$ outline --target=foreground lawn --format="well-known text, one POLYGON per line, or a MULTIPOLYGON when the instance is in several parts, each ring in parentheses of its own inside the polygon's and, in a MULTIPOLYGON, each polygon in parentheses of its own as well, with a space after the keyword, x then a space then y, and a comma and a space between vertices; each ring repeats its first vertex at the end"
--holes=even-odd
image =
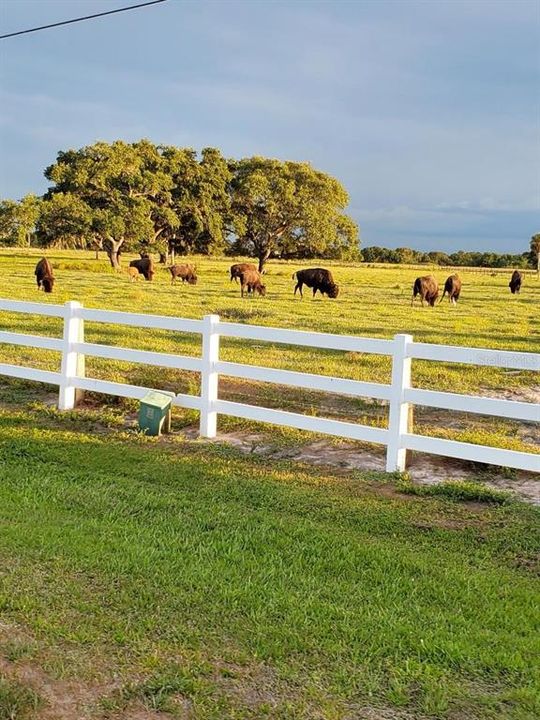
POLYGON ((0 652, 12 672, 0 687, 0 718, 7 718, 14 697, 20 699, 16 718, 34 717, 32 707, 48 708, 36 689, 15 683, 16 667, 32 665, 48 677, 93 688, 73 717, 121 718, 135 702, 179 717, 222 720, 228 718, 337 719, 369 717, 364 708, 406 708, 417 718, 538 718, 540 685, 534 666, 539 652, 537 557, 540 536, 537 510, 519 505, 490 506, 403 495, 395 491, 383 475, 327 476, 323 471, 285 463, 267 466, 255 457, 242 457, 226 447, 169 440, 157 442, 125 432, 86 430, 75 413, 52 419, 43 413, 5 409, 0 412, 0 652))

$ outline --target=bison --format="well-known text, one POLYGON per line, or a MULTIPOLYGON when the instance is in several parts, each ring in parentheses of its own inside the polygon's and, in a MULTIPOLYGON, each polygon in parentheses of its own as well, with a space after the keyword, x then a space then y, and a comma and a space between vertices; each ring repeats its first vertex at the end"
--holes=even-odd
POLYGON ((42 288, 47 294, 52 292, 55 280, 51 264, 46 258, 42 258, 37 264, 34 273, 36 277, 38 290, 42 288))
POLYGON ((249 263, 239 263, 231 265, 230 270, 230 279, 232 282, 233 278, 236 282, 241 277, 241 273, 245 271, 252 271, 259 273, 256 265, 249 263))
POLYGON ((339 288, 334 281, 330 271, 323 268, 315 268, 311 269, 306 269, 298 271, 291 276, 297 281, 294 291, 295 296, 298 289, 300 292, 300 296, 303 297, 302 289, 304 284, 308 287, 313 289, 313 298, 318 290, 321 294, 325 294, 330 298, 337 298, 339 292, 339 288))
POLYGON ((244 291, 247 287, 247 293, 257 293, 263 297, 266 293, 266 287, 261 282, 261 277, 257 269, 248 269, 242 271, 239 276, 241 287, 241 297, 244 297, 244 291))
POLYGON ((148 257, 145 257, 138 260, 131 261, 129 267, 132 268, 136 268, 140 274, 144 276, 146 281, 152 281, 155 272, 152 258, 148 257))
POLYGON ((177 264, 169 267, 168 269, 171 274, 171 284, 175 283, 177 278, 181 279, 183 283, 186 282, 193 285, 197 283, 198 278, 195 272, 195 266, 192 264, 177 264))
POLYGON ((130 267, 128 268, 127 269, 127 273, 131 282, 136 282, 139 278, 139 272, 137 268, 135 267, 130 267))
POLYGON ((439 289, 437 281, 433 276, 429 275, 416 278, 413 288, 413 293, 411 303, 412 306, 417 295, 420 295, 422 307, 424 304, 424 300, 433 307, 439 294, 439 289))
POLYGON ((461 280, 457 274, 449 276, 445 282, 443 294, 440 301, 441 303, 447 293, 450 302, 455 305, 459 299, 462 285, 461 280))
POLYGON ((512 294, 519 294, 521 288, 523 276, 522 273, 517 270, 514 270, 511 279, 509 283, 509 287, 512 294))

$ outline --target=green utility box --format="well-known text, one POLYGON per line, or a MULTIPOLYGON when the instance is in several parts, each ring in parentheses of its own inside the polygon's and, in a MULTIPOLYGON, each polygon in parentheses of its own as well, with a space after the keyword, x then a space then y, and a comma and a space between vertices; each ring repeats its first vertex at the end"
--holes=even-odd
POLYGON ((148 435, 157 436, 170 431, 171 423, 171 411, 172 395, 156 391, 149 391, 141 400, 139 415, 139 428, 148 435))

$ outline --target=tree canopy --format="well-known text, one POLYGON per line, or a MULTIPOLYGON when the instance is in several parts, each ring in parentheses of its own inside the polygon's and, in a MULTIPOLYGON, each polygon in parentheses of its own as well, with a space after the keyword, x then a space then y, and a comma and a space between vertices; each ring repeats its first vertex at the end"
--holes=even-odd
POLYGON ((231 200, 237 238, 233 248, 239 252, 258 258, 260 271, 271 255, 293 257, 333 256, 339 257, 346 253, 358 253, 358 230, 356 224, 343 212, 349 200, 346 191, 338 181, 330 176, 314 169, 308 164, 253 157, 232 164, 231 200))
POLYGON ((79 149, 59 152, 55 162, 44 171, 51 185, 42 199, 27 197, 20 202, 4 201, 0 206, 0 241, 7 243, 24 242, 35 231, 37 243, 44 246, 105 248, 113 266, 118 268, 121 251, 155 251, 164 259, 168 253, 242 253, 258 258, 261 269, 269 257, 359 257, 358 227, 345 212, 349 196, 337 180, 305 163, 282 161, 258 157, 227 161, 218 149, 205 147, 199 155, 193 149, 154 144, 147 139, 132 143, 118 141, 111 143, 101 142, 79 149))
POLYGON ((36 224, 40 215, 41 205, 41 199, 34 195, 28 194, 18 202, 8 199, 0 201, 0 244, 11 246, 28 246, 30 245, 36 229, 36 224))

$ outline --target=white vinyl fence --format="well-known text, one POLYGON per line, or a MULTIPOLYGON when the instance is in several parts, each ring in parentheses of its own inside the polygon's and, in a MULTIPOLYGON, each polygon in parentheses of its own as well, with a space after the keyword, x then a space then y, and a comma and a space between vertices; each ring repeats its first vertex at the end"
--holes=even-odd
POLYGON ((178 394, 173 399, 173 405, 200 411, 200 435, 215 438, 218 413, 353 439, 387 445, 386 471, 404 470, 406 450, 411 450, 532 471, 540 471, 540 455, 430 437, 412 433, 408 427, 409 407, 413 404, 540 423, 540 404, 497 399, 411 388, 411 363, 416 359, 540 371, 540 354, 418 343, 409 335, 400 334, 389 340, 319 333, 223 322, 215 315, 208 315, 200 320, 83 308, 78 302, 56 305, 5 300, 0 299, 0 311, 5 311, 63 318, 63 338, 56 338, 0 331, 0 343, 39 348, 61 352, 61 366, 58 372, 0 363, 0 375, 59 385, 59 409, 74 408, 76 389, 141 399, 150 388, 85 377, 84 356, 92 356, 197 372, 201 373, 201 396, 178 394), (219 345, 221 336, 351 352, 388 355, 392 357, 392 376, 390 385, 220 361, 219 345), (375 398, 389 402, 388 430, 374 427, 222 400, 218 397, 218 379, 222 375, 345 395, 375 398), (84 321, 200 334, 202 338, 202 357, 192 357, 84 342, 84 321))

